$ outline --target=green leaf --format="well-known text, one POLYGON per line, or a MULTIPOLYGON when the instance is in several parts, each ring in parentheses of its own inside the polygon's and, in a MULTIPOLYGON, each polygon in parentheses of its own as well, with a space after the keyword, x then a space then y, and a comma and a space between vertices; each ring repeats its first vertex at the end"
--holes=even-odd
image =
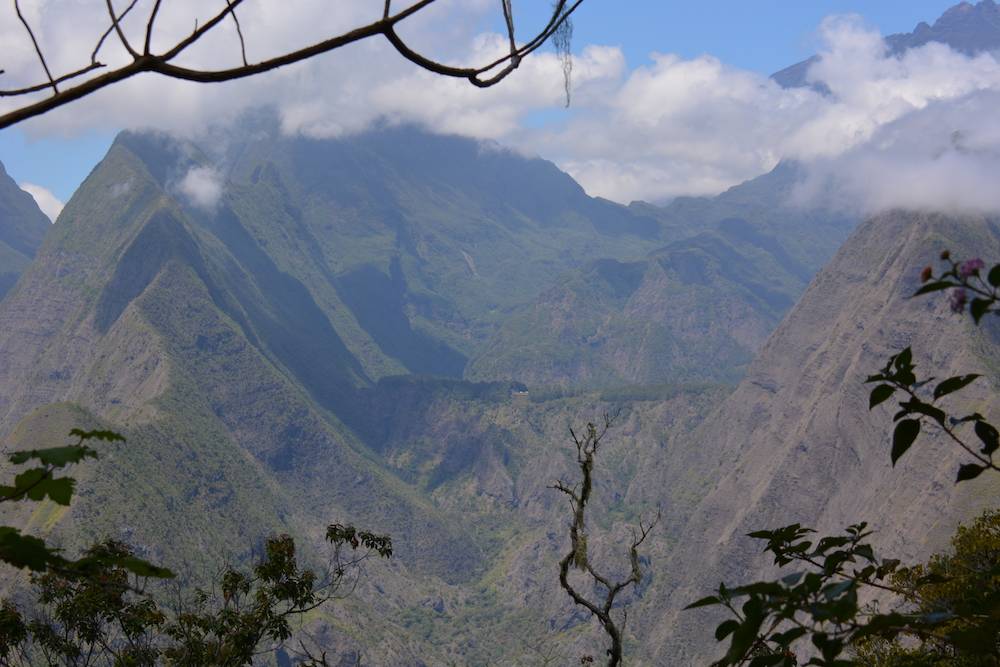
POLYGON ((994 287, 1000 287, 1000 264, 996 265, 989 271, 987 279, 990 285, 994 287))
POLYGON ((734 632, 739 626, 739 622, 733 619, 729 619, 720 624, 715 631, 715 636, 718 641, 721 641, 734 632))
POLYGON ((957 475, 956 484, 965 481, 974 479, 980 475, 987 467, 975 464, 967 464, 961 466, 957 475))
POLYGON ((52 478, 48 470, 40 468, 33 468, 15 476, 15 483, 14 492, 6 495, 6 497, 19 496, 23 500, 41 501, 47 497, 60 505, 69 505, 75 482, 74 478, 52 478))
POLYGON ((893 465, 902 457, 911 446, 920 432, 920 421, 912 419, 907 419, 899 422, 894 430, 891 457, 893 465))
POLYGON ((790 646, 793 642, 799 639, 809 631, 805 628, 797 627, 781 633, 776 633, 771 636, 771 640, 782 646, 786 647, 790 646))
POLYGON ((158 578, 172 578, 175 576, 173 572, 166 568, 158 566, 137 557, 130 556, 116 559, 115 558, 114 564, 135 574, 141 577, 158 578))
POLYGON ((40 500, 46 496, 56 503, 65 506, 69 505, 72 497, 75 481, 73 478, 49 478, 38 484, 28 495, 33 500, 40 500))
POLYGON ((934 391, 934 398, 937 399, 961 389, 968 385, 980 376, 979 374, 967 374, 969 375, 951 377, 938 384, 934 391))
POLYGON ((890 398, 895 392, 895 388, 890 385, 883 384, 876 387, 871 391, 869 403, 869 410, 870 410, 890 398))
POLYGON ((80 438, 82 440, 96 439, 111 442, 126 442, 125 437, 115 432, 108 430, 99 430, 85 431, 75 428, 70 431, 71 436, 80 438))
POLYGON ((925 415, 933 419, 940 424, 943 424, 946 418, 946 413, 942 410, 930 404, 917 399, 912 399, 900 404, 903 409, 910 413, 917 413, 925 415))
POLYGON ((992 303, 991 300, 976 298, 971 301, 970 306, 970 311, 976 324, 978 324, 980 320, 988 311, 989 307, 992 303))
POLYGON ((18 451, 11 454, 9 458, 12 464, 23 464, 35 458, 43 464, 58 467, 63 467, 69 464, 78 463, 86 458, 98 458, 97 452, 89 447, 77 445, 39 450, 18 451))
POLYGON ((990 456, 1000 448, 1000 434, 994 426, 985 421, 977 421, 974 428, 977 435, 984 444, 982 452, 985 455, 990 456))
POLYGON ((684 608, 686 610, 715 605, 720 604, 720 599, 715 596, 708 596, 689 605, 684 608))
POLYGON ((933 282, 930 282, 923 285, 913 294, 914 297, 930 293, 947 289, 956 286, 954 283, 947 281, 937 281, 933 282))
POLYGON ((893 357, 893 365, 899 370, 912 367, 912 350, 909 346, 893 357))
POLYGON ((20 534, 19 530, 11 527, 3 526, 0 530, 0 560, 18 568, 25 568, 35 571, 44 571, 54 564, 66 563, 64 559, 57 555, 56 550, 50 548, 39 538, 20 534))

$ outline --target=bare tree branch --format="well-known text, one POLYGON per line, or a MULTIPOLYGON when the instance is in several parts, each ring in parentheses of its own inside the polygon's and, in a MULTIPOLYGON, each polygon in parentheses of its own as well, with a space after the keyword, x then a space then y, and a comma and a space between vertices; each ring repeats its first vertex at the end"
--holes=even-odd
POLYGON ((200 26, 196 20, 192 32, 163 53, 152 53, 152 40, 161 0, 156 0, 147 22, 142 53, 137 52, 126 36, 121 23, 139 0, 132 0, 125 10, 117 14, 111 0, 105 0, 111 24, 98 41, 88 64, 56 77, 50 73, 30 27, 24 22, 48 77, 47 82, 0 91, 0 97, 12 97, 36 93, 48 88, 53 88, 53 95, 25 105, 0 115, 0 129, 4 128, 83 98, 99 90, 142 73, 150 72, 177 79, 203 83, 223 82, 257 75, 300 62, 371 37, 383 36, 401 56, 423 69, 442 76, 464 79, 478 87, 489 87, 501 81, 518 68, 523 58, 537 50, 564 25, 583 0, 555 0, 551 16, 544 27, 528 41, 518 46, 514 30, 513 14, 509 0, 502 0, 510 47, 509 53, 485 65, 474 67, 458 67, 437 61, 418 52, 406 44, 396 31, 397 25, 430 6, 437 0, 419 0, 392 15, 391 0, 385 0, 382 18, 369 24, 255 63, 248 62, 244 35, 235 11, 245 0, 226 0, 226 6, 200 26), (202 69, 175 64, 171 62, 231 15, 240 41, 242 65, 226 69, 202 69), (123 46, 132 57, 131 62, 63 89, 58 89, 57 84, 82 77, 105 66, 96 59, 105 41, 112 32, 116 33, 123 46))
POLYGON ((128 15, 138 2, 138 0, 132 0, 130 3, 122 13, 117 16, 117 21, 112 22, 99 39, 91 55, 90 61, 92 65, 96 63, 99 52, 108 36, 115 30, 115 26, 128 15))
POLYGON ((19 0, 14 0, 14 7, 18 18, 27 32, 31 40, 37 55, 48 79, 49 85, 53 90, 55 94, 60 93, 57 84, 51 73, 41 48, 30 25, 22 13, 19 4, 19 0))
POLYGON ((562 587, 576 604, 585 608, 598 620, 611 641, 611 646, 607 649, 608 667, 619 667, 623 657, 623 636, 624 620, 620 627, 612 616, 612 609, 617 598, 628 586, 641 584, 642 574, 639 560, 638 549, 648 536, 659 519, 659 513, 649 526, 644 526, 641 519, 638 532, 633 530, 629 553, 630 572, 628 577, 617 582, 599 572, 594 566, 588 554, 587 536, 585 526, 585 513, 593 487, 592 476, 595 457, 606 434, 618 416, 617 412, 613 415, 605 415, 602 429, 589 422, 582 438, 573 429, 569 430, 577 452, 577 462, 582 477, 578 492, 576 485, 571 488, 559 480, 551 487, 569 496, 573 517, 570 527, 570 549, 559 562, 559 580, 562 587), (604 589, 604 599, 596 601, 589 599, 575 588, 570 580, 571 566, 588 574, 590 578, 604 589))
POLYGON ((119 38, 119 40, 123 46, 133 58, 139 58, 139 54, 133 48, 125 35, 120 22, 120 17, 116 14, 111 0, 106 0, 106 4, 109 16, 113 27, 119 38))
MULTIPOLYGON (((248 66, 245 41, 241 26, 235 10, 234 9, 231 13, 236 30, 239 39, 241 52, 242 62, 244 66, 248 66)), ((227 5, 231 5, 231 0, 226 0, 227 5)))
POLYGON ((149 55, 151 52, 151 42, 154 30, 154 26, 161 4, 161 0, 155 0, 155 3, 151 11, 147 24, 144 46, 144 54, 149 55))

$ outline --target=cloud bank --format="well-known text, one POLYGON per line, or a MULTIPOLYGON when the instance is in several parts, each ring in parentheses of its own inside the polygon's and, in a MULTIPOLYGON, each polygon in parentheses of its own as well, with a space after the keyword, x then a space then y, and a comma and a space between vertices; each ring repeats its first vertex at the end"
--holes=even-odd
POLYGON ((19 187, 33 197, 40 210, 54 223, 64 207, 64 203, 54 195, 51 191, 44 187, 33 183, 23 182, 25 183, 19 183, 19 187))
MULTIPOLYGON (((638 199, 660 201, 679 195, 710 195, 767 171, 786 158, 806 163, 810 177, 796 195, 801 200, 834 191, 865 212, 909 203, 929 207, 1000 208, 989 192, 989 173, 994 173, 1000 124, 989 111, 1000 94, 1000 64, 993 55, 968 57, 935 43, 897 57, 889 54, 881 36, 854 16, 827 19, 819 29, 822 48, 809 76, 830 91, 825 96, 814 89, 784 89, 765 76, 731 67, 709 56, 686 60, 668 53, 653 53, 648 62, 630 70, 618 47, 575 45, 573 108, 564 113, 561 64, 551 53, 536 53, 500 86, 486 90, 420 71, 399 57, 382 39, 370 40, 305 63, 241 82, 207 86, 143 76, 31 122, 26 128, 38 134, 70 133, 94 127, 154 127, 191 137, 254 106, 275 105, 285 132, 329 138, 363 130, 375 123, 416 123, 436 131, 498 141, 519 151, 548 157, 576 178, 590 193, 623 202, 638 199)), ((333 13, 317 0, 287 0, 281 3, 250 3, 241 14, 251 61, 332 32, 371 21, 381 2, 344 0, 333 13)), ((406 26, 405 36, 413 45, 451 63, 468 64, 502 54, 505 40, 483 28, 496 8, 493 1, 446 0, 406 26)), ((30 5, 29 18, 39 26, 51 61, 65 67, 102 31, 103 0, 54 0, 30 5)), ((20 27, 4 14, 0 21, 0 40, 21 46, 4 63, 9 81, 37 77, 39 67, 20 27)), ((191 64, 235 65, 239 52, 234 30, 220 30, 216 40, 185 56, 191 64)), ((190 29, 191 14, 207 13, 201 2, 171 2, 160 23, 174 37, 190 29)), ((193 202, 208 202, 220 194, 206 174, 188 174, 181 184, 193 202)), ((107 59, 124 58, 121 47, 110 44, 107 59)), ((141 12, 125 28, 139 32, 141 12)))

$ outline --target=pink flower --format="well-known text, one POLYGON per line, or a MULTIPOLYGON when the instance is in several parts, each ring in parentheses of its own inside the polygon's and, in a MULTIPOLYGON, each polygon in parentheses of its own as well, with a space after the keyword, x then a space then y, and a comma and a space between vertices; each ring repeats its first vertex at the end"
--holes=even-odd
POLYGON ((975 274, 977 274, 980 269, 984 268, 985 265, 982 259, 978 258, 974 258, 961 264, 959 268, 959 274, 960 278, 965 279, 975 274))
POLYGON ((964 289, 956 289, 951 293, 950 300, 950 306, 952 311, 958 313, 963 312, 964 309, 967 302, 967 295, 964 289))

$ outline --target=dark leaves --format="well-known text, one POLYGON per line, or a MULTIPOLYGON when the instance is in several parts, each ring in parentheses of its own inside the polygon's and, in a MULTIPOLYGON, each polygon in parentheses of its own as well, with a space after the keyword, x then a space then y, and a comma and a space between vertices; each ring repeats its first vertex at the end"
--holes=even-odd
POLYGON ((920 431, 920 424, 919 420, 911 419, 906 419, 899 422, 894 430, 891 457, 893 465, 901 458, 912 445, 920 431))
POLYGON ((1000 448, 1000 434, 994 426, 987 422, 981 420, 976 422, 974 429, 976 434, 983 444, 982 454, 990 456, 1000 448))
POLYGON ((989 283, 992 287, 1000 287, 1000 265, 996 265, 989 271, 987 279, 989 283))
POLYGON ((126 440, 123 436, 116 432, 108 430, 97 430, 85 431, 73 428, 70 432, 70 436, 78 437, 81 441, 95 439, 110 442, 125 442, 126 440))
POLYGON ((688 605, 683 609, 687 610, 721 604, 721 599, 716 596, 708 596, 698 600, 695 602, 688 605))
POLYGON ((976 298, 971 301, 970 308, 970 312, 976 324, 980 323, 980 320, 988 311, 993 302, 992 300, 976 298))
POLYGON ((956 285, 950 281, 936 281, 922 285, 913 295, 914 297, 951 288, 956 285))
POLYGON ((883 384, 875 387, 870 394, 869 405, 869 410, 870 410, 887 400, 895 393, 895 388, 890 385, 883 384))
POLYGON ((970 374, 966 375, 951 377, 938 384, 934 391, 934 398, 937 399, 962 389, 979 377, 979 374, 970 374))
POLYGON ((80 462, 87 458, 98 458, 97 451, 85 446, 74 445, 70 446, 37 450, 19 451, 11 454, 9 460, 14 464, 23 464, 31 460, 38 460, 41 464, 57 467, 62 467, 80 462))
POLYGON ((977 478, 986 468, 983 466, 975 464, 968 464, 960 466, 957 477, 956 482, 957 483, 970 480, 977 478))

